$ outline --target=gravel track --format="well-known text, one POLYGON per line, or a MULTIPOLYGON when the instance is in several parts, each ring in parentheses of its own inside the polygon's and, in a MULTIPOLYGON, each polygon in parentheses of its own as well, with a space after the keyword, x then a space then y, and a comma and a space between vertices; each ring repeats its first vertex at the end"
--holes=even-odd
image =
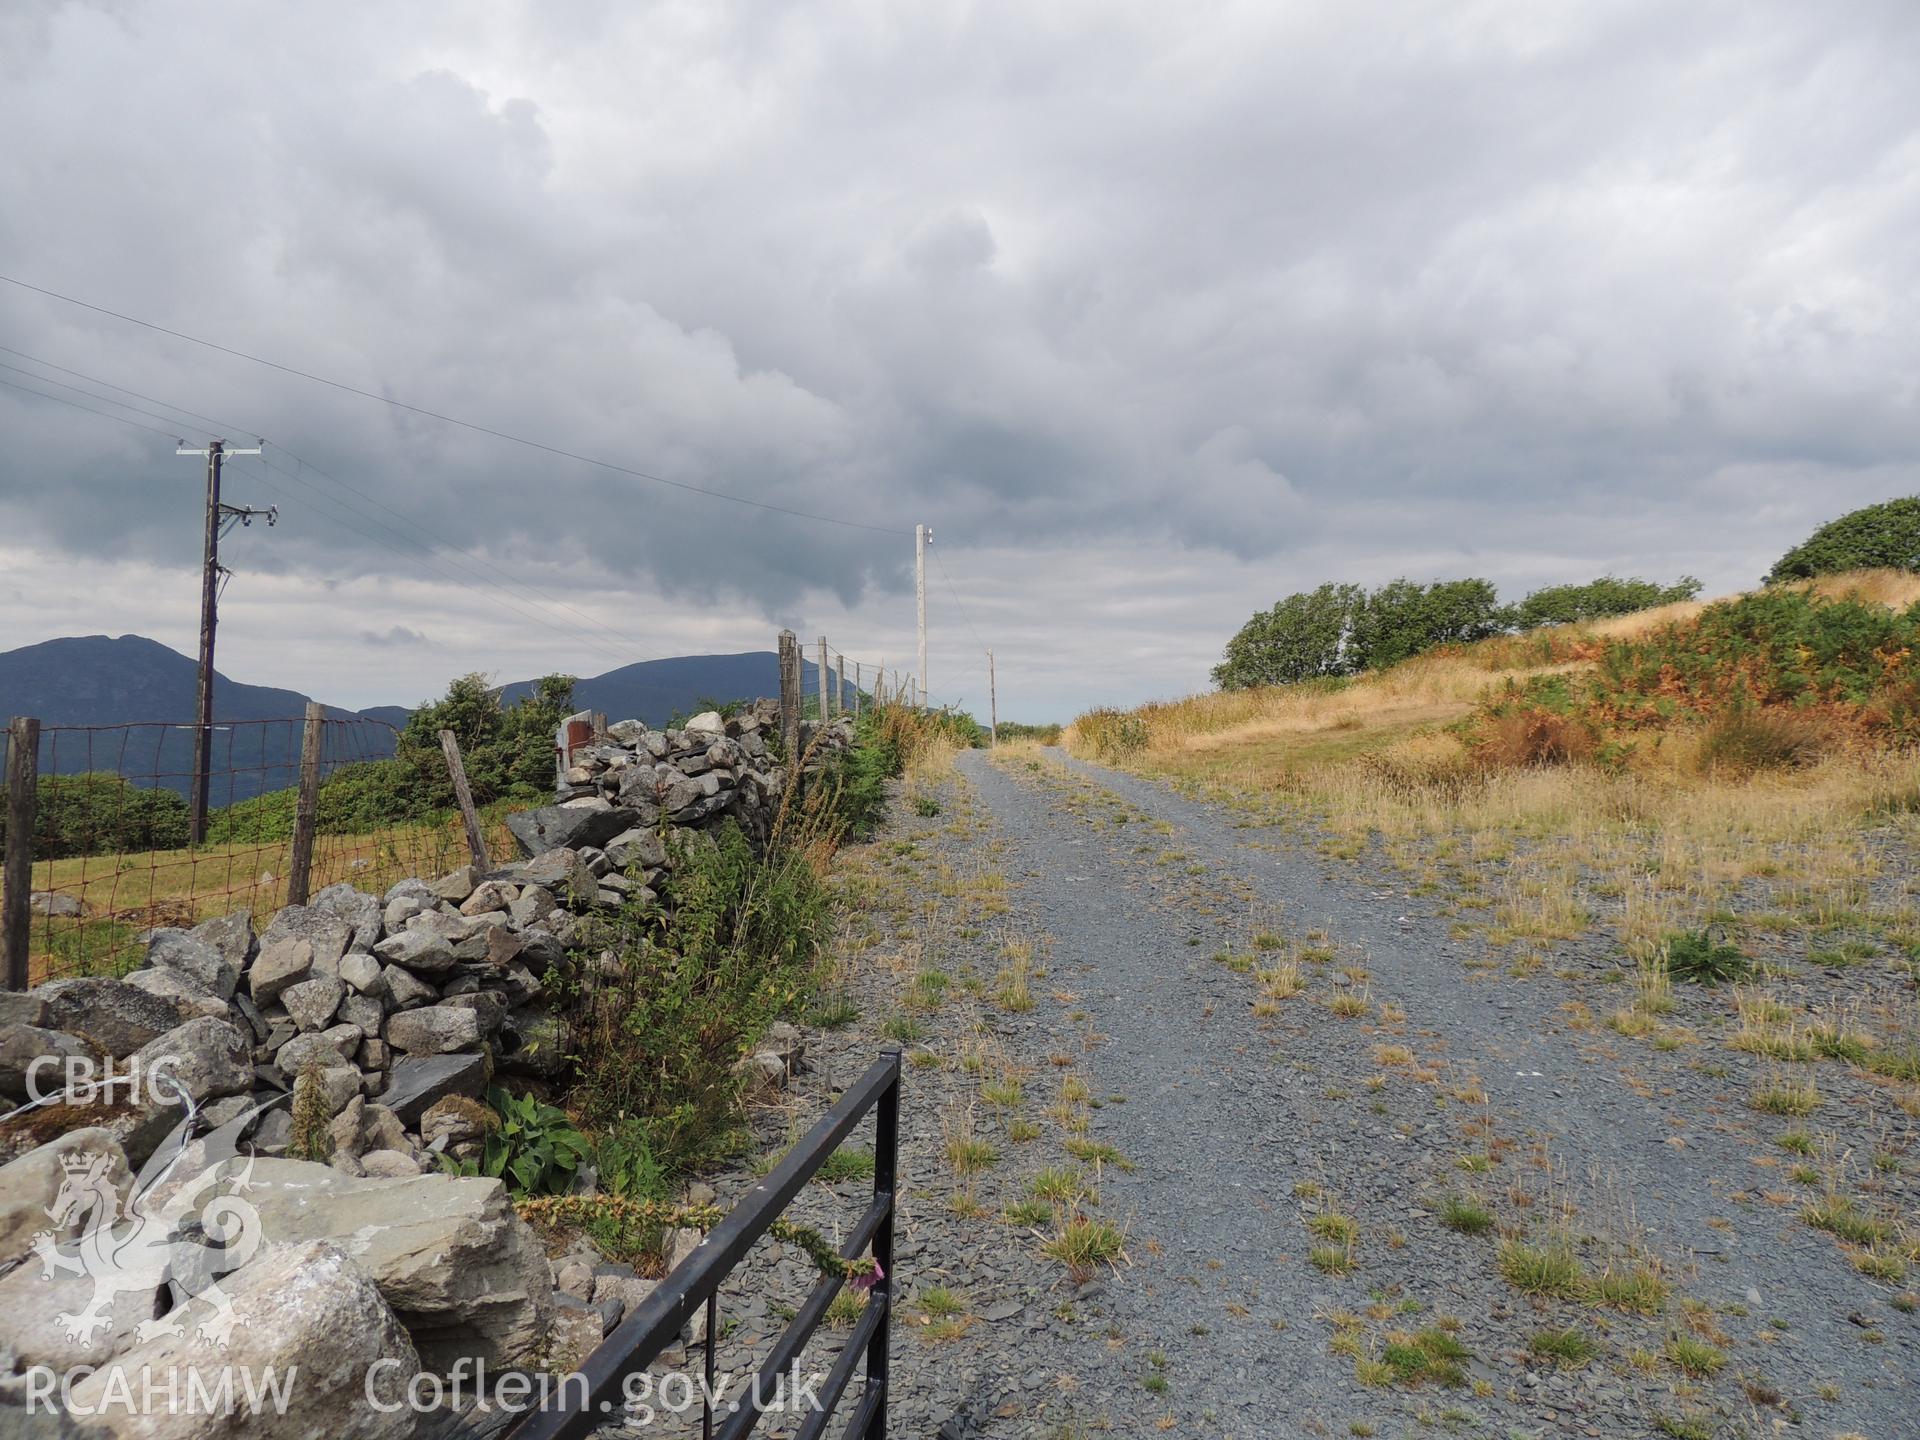
MULTIPOLYGON (((1651 1434, 1658 1417, 1696 1417, 1723 1433, 1762 1432, 1791 1410, 1823 1433, 1920 1434, 1916 1327, 1822 1235, 1749 1196, 1758 1179, 1750 1158, 1790 1123, 1748 1111, 1745 1063, 1709 1076, 1688 1059, 1573 1026, 1568 1004, 1603 1004, 1594 987, 1539 974, 1523 981, 1462 966, 1485 942, 1452 940, 1434 901, 1411 899, 1404 878, 1364 865, 1329 865, 1308 846, 1151 782, 1073 761, 999 766, 974 753, 960 767, 1007 839, 1020 921, 1052 935, 1052 966, 1103 1038, 1090 1068, 1128 1101, 1097 1112, 1094 1132, 1136 1160, 1135 1173, 1106 1178, 1105 1209, 1129 1216, 1136 1267, 1113 1278, 1105 1304, 1128 1337, 1166 1353, 1167 1403, 1185 1432, 1260 1436, 1371 1425, 1388 1434, 1450 1410, 1463 1430, 1651 1434), (1575 1228, 1661 1257, 1677 1297, 1709 1309, 1638 1318, 1571 1302, 1528 1302, 1497 1277, 1491 1239, 1468 1239, 1435 1223, 1431 1201, 1465 1182, 1532 1193, 1531 1205, 1493 1204, 1503 1223, 1533 1224, 1556 1203, 1576 1206, 1575 1228), (1444 1312, 1460 1318, 1481 1393, 1360 1386, 1351 1359, 1329 1353, 1329 1314, 1410 1301, 1422 1308, 1365 1328, 1364 1353, 1393 1325, 1409 1331, 1444 1312), (1270 1020, 1253 1015, 1254 981, 1212 957, 1276 918, 1287 933, 1324 929, 1339 957, 1270 1020), (1307 1265, 1300 1183, 1321 1187, 1362 1225, 1355 1274, 1331 1280, 1307 1265), (1658 1354, 1673 1332, 1709 1338, 1729 1357, 1721 1374, 1686 1383, 1669 1365, 1648 1376, 1617 1362, 1632 1347, 1658 1354), (1535 1329, 1586 1326, 1608 1355, 1571 1372, 1531 1362, 1524 1351, 1535 1329), (1373 1016, 1343 1021, 1313 999, 1340 988, 1335 964, 1364 965, 1373 1016), (1404 1045, 1439 1076, 1424 1084, 1373 1057, 1378 1044, 1404 1045), (1461 1174, 1460 1156, 1488 1152, 1485 1123, 1511 1147, 1486 1177, 1461 1174), (1447 1103, 1447 1091, 1475 1081, 1486 1105, 1447 1103), (1144 855, 1140 834, 1156 820, 1174 828, 1144 855)), ((1119 1430, 1153 1430, 1161 1409, 1120 1380, 1088 1387, 1117 1406, 1104 1414, 1119 1430)), ((1831 1106, 1874 1100, 1874 1087, 1829 1064, 1820 1077, 1831 1106)))
MULTIPOLYGON (((1833 1239, 1799 1222, 1776 1140, 1797 1122, 1859 1149, 1906 1151, 1903 1168, 1867 1181, 1876 1204, 1913 1213, 1912 1124, 1844 1065, 1820 1064, 1823 1111, 1804 1123, 1755 1114, 1744 1101, 1764 1062, 1708 1044, 1665 1053, 1594 1026, 1587 1015, 1619 1004, 1610 942, 1595 935, 1554 948, 1553 967, 1517 979, 1490 963, 1485 940, 1451 935, 1444 894, 1419 896, 1383 862, 1327 860, 1310 828, 1274 829, 1142 779, 1047 754, 1041 761, 969 753, 950 782, 923 787, 938 813, 901 805, 880 840, 848 856, 855 912, 841 943, 856 1023, 809 1034, 808 1069, 755 1126, 770 1153, 824 1109, 892 1032, 912 1037, 904 1103, 894 1435, 1075 1440, 1095 1434, 1260 1437, 1301 1435, 1920 1436, 1920 1336, 1896 1289, 1858 1275, 1833 1239), (1080 1285, 1040 1249, 1051 1229, 1008 1219, 1036 1172, 1063 1165, 1078 1126, 1130 1165, 1096 1164, 1097 1214, 1125 1228, 1126 1259, 1080 1285), (1652 1315, 1520 1293, 1499 1273, 1501 1235, 1540 1242, 1558 1223, 1576 1238, 1587 1274, 1656 1261, 1670 1294, 1652 1315), (1350 1273, 1322 1273, 1308 1224, 1324 1213, 1354 1221, 1350 1273), (1470 1353, 1455 1376, 1391 1370, 1421 1335, 1447 1337, 1470 1353), (1031 1009, 1002 1004, 995 981, 1012 941, 1034 949, 1031 1009), (1435 1208, 1444 1195, 1477 1197, 1498 1221, 1495 1233, 1465 1236, 1443 1226, 1435 1208), (1597 1348, 1587 1363, 1562 1366, 1528 1352, 1538 1331, 1576 1329, 1597 1348), (958 1124, 992 1143, 994 1162, 967 1178, 954 1175, 946 1141, 958 1124), (1677 1337, 1710 1345, 1725 1361, 1715 1373, 1685 1376, 1667 1356, 1677 1337), (1302 993, 1264 1004, 1257 971, 1298 956, 1302 993), (1062 1075, 1084 1078, 1094 1098, 1073 1125, 1054 1098, 1062 1075), (965 1313, 941 1330, 920 1304, 934 1285, 957 1294, 965 1313), (1014 1073, 1025 1077, 1018 1104, 989 1103, 981 1087, 1014 1073), (1364 999, 1367 1013, 1342 1019, 1330 1006, 1342 994, 1364 999), (932 1000, 914 981, 943 976, 932 1000)), ((771 1245, 727 1289, 722 1369, 740 1369, 813 1278, 803 1259, 771 1245)), ((858 1214, 866 1185, 811 1186, 800 1213, 829 1233, 858 1214)), ((724 1203, 752 1184, 745 1170, 711 1177, 724 1203)))

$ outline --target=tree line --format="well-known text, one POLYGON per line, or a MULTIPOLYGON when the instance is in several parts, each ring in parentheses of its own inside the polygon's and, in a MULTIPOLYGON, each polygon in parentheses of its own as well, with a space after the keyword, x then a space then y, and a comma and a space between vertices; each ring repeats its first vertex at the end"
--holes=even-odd
POLYGON ((1584 584, 1566 584, 1536 590, 1514 605, 1503 605, 1492 582, 1478 578, 1421 583, 1402 578, 1371 590, 1358 585, 1331 583, 1285 597, 1270 609, 1256 612, 1231 639, 1211 678, 1224 690, 1342 677, 1384 668, 1445 644, 1464 644, 1545 625, 1589 621, 1694 598, 1702 583, 1689 575, 1668 586, 1640 579, 1604 576, 1584 584))
MULTIPOLYGON (((1532 592, 1515 605, 1501 605, 1492 582, 1475 578, 1419 584, 1402 578, 1370 591, 1356 585, 1331 583, 1287 597, 1268 610, 1256 612, 1231 639, 1211 678, 1225 690, 1347 676, 1385 667, 1445 644, 1463 644, 1547 625, 1591 621, 1694 598, 1701 583, 1689 575, 1666 587, 1643 579, 1605 576, 1586 583, 1552 586, 1532 592)), ((1920 497, 1906 497, 1864 507, 1825 524, 1778 560, 1763 581, 1768 585, 1863 569, 1888 568, 1920 573, 1920 497)))

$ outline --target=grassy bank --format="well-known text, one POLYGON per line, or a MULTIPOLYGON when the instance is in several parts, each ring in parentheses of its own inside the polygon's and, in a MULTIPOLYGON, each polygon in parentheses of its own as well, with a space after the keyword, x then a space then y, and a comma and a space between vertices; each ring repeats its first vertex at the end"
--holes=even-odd
POLYGON ((1329 852, 1354 856, 1375 847, 1424 883, 1465 881, 1499 940, 1543 943, 1610 922, 1632 954, 1645 956, 1676 932, 1720 922, 1829 936, 1854 929, 1920 955, 1920 920, 1889 860, 1916 836, 1920 773, 1912 716, 1920 576, 1869 572, 1710 604, 1692 602, 1584 627, 1559 627, 1434 653, 1349 681, 1216 693, 1079 717, 1065 737, 1072 752, 1177 781, 1273 821, 1310 815, 1329 852))

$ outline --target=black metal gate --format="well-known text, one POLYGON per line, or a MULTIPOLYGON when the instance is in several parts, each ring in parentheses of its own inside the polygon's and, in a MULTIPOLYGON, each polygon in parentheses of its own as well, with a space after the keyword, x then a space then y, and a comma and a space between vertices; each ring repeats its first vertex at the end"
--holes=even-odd
POLYGON ((621 1417, 628 1377, 645 1370, 678 1336, 698 1307, 706 1309, 705 1388, 701 1398, 703 1437, 738 1440, 752 1432, 847 1278, 826 1273, 776 1340, 755 1379, 716 1426, 712 1405, 719 1322, 717 1292, 730 1273, 870 1110, 876 1114, 873 1199, 839 1251, 845 1261, 859 1257, 869 1245, 880 1274, 860 1319, 795 1435, 797 1440, 815 1440, 831 1421, 864 1355, 865 1382, 859 1403, 841 1434, 849 1440, 883 1440, 886 1432, 891 1309, 896 1290, 893 1251, 901 1049, 890 1046, 817 1124, 596 1349, 581 1366, 585 1393, 577 1382, 563 1392, 571 1406, 545 1407, 525 1418, 512 1433, 512 1440, 576 1440, 621 1417))

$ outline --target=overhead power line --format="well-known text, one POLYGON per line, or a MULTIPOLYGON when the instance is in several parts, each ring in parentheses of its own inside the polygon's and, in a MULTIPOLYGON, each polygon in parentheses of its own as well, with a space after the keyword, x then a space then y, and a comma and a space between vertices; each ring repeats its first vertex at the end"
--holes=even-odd
POLYGON ((539 612, 527 609, 496 592, 501 587, 471 583, 437 562, 436 553, 342 500, 301 480, 297 474, 262 457, 263 468, 287 484, 278 483, 262 474, 259 478, 268 488, 292 501, 300 499, 288 485, 299 485, 312 501, 323 502, 312 513, 410 563, 423 562, 436 576, 515 616, 546 628, 567 639, 614 657, 622 665, 632 662, 627 652, 617 652, 595 637, 539 612), (359 520, 383 530, 413 548, 411 553, 353 520, 359 520), (334 514, 327 506, 335 507, 342 513, 334 514))
POLYGON ((101 394, 96 391, 41 375, 27 369, 0 361, 0 368, 32 379, 42 384, 52 386, 96 399, 132 412, 170 423, 177 423, 175 416, 117 399, 111 395, 101 394))
MULTIPOLYGON (((235 426, 169 402, 85 373, 80 372, 6 345, 0 345, 0 351, 28 360, 39 366, 102 386, 150 403, 233 434, 253 434, 244 427, 235 426)), ((255 435, 256 440, 263 438, 255 435)))
MULTIPOLYGON (((467 582, 438 562, 443 557, 437 552, 283 468, 262 457, 263 468, 304 489, 308 499, 325 505, 310 512, 413 564, 422 564, 438 577, 514 615, 540 625, 565 638, 601 651, 623 665, 632 662, 629 652, 615 650, 591 634, 515 604, 490 590, 467 582), (376 533, 330 512, 325 506, 338 507, 344 515, 368 522, 412 547, 413 554, 383 539, 376 533)), ((0 385, 106 420, 113 421, 177 442, 177 430, 164 430, 156 426, 84 404, 0 377, 0 385)), ((290 501, 300 499, 292 490, 270 479, 263 473, 257 477, 266 487, 290 501)))
POLYGON ((944 563, 944 559, 938 547, 934 547, 934 554, 949 592, 980 649, 984 652, 986 648, 961 598, 958 587, 952 579, 944 563))
POLYGON ((580 453, 416 405, 195 336, 0 273, 0 281, 75 306, 340 391, 538 451, 684 491, 790 517, 876 533, 903 535, 905 530, 816 513, 754 499, 668 477, 580 453))
MULTIPOLYGON (((325 496, 326 492, 311 484, 300 472, 311 471, 329 484, 349 492, 392 517, 410 530, 426 537, 426 544, 335 497, 329 497, 348 512, 381 528, 427 555, 446 560, 487 585, 498 585, 503 589, 522 591, 534 598, 528 602, 538 605, 542 602, 576 616, 597 631, 624 645, 628 637, 590 614, 514 577, 508 572, 477 554, 449 544, 437 535, 366 492, 335 476, 283 446, 275 445, 278 450, 299 467, 299 472, 277 469, 288 481, 305 489, 313 496, 325 496), (456 555, 463 556, 499 578, 494 581, 451 558, 456 555)), ((0 346, 0 350, 39 365, 96 385, 147 400, 183 415, 204 421, 230 433, 256 434, 246 427, 230 425, 94 375, 56 364, 42 357, 7 346, 0 346)), ((43 383, 56 385, 176 424, 174 416, 145 410, 105 396, 41 376, 1 362, 0 367, 25 374, 43 383)), ((624 650, 615 651, 602 644, 599 648, 610 654, 619 654, 622 664, 629 663, 624 650)), ((570 638, 586 638, 596 645, 600 643, 572 626, 573 633, 570 638)), ((516 608, 513 612, 525 618, 538 618, 516 608)), ((276 492, 292 498, 289 491, 275 485, 276 492)), ((559 633, 568 634, 570 630, 548 625, 559 633)), ((437 565, 436 570, 448 579, 453 578, 437 565)), ((365 538, 367 532, 354 530, 365 538)))
POLYGON ((50 400, 80 411, 131 426, 175 440, 179 438, 175 432, 107 412, 0 377, 0 384, 16 390, 50 400))

